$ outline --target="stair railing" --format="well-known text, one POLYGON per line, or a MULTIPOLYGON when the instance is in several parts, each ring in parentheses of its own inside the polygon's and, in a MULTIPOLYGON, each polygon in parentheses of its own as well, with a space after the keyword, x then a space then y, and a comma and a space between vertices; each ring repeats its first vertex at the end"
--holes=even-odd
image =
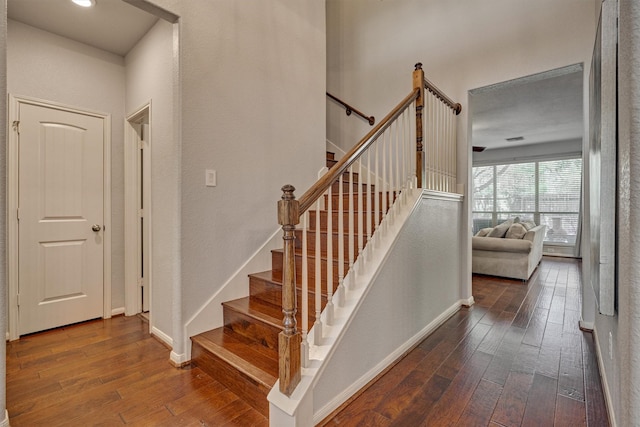
POLYGON ((455 193, 457 189, 457 172, 456 163, 457 159, 456 144, 457 137, 456 133, 457 125, 455 118, 462 110, 461 104, 454 102, 431 82, 425 78, 421 63, 416 63, 413 76, 414 87, 419 86, 421 81, 427 93, 418 100, 416 108, 416 133, 417 161, 416 170, 423 172, 418 174, 418 187, 438 191, 455 193), (422 126, 423 120, 423 108, 425 117, 427 131, 423 132, 422 126), (426 149, 423 154, 423 138, 426 149), (423 157, 425 165, 423 167, 423 157))
MULTIPOLYGON (((455 166, 455 131, 452 140, 450 128, 453 121, 445 118, 435 102, 425 99, 425 87, 440 100, 446 99, 442 93, 426 86, 421 64, 417 64, 413 75, 414 89, 379 123, 297 200, 294 194, 295 188, 289 184, 282 187, 283 195, 278 204, 278 222, 282 226, 284 243, 282 281, 283 330, 279 335, 279 390, 289 397, 301 380, 301 368, 309 364, 311 344, 317 350, 322 346, 324 329, 333 323, 334 303, 341 306, 345 303, 347 291, 355 285, 354 279, 370 257, 370 252, 393 219, 396 208, 407 201, 407 191, 432 181, 424 180, 423 155, 423 111, 425 107, 430 126, 427 135, 427 144, 438 143, 437 162, 426 162, 433 170, 434 189, 449 191, 455 166), (301 305, 297 304, 296 283, 301 286, 301 305), (415 135, 412 130, 411 121, 412 112, 416 118, 415 135), (436 139, 445 137, 449 143, 441 145, 436 139), (309 334, 310 319, 313 323, 313 334, 309 334), (302 255, 296 261, 296 247, 302 255), (323 290, 327 296, 323 311, 323 290), (309 299, 309 291, 314 295, 312 303, 309 299), (432 131, 431 127, 437 125, 438 131, 432 131), (298 316, 302 325, 298 329, 298 316), (415 136, 415 149, 412 141, 415 136)), ((433 154, 428 147, 427 155, 433 154)))

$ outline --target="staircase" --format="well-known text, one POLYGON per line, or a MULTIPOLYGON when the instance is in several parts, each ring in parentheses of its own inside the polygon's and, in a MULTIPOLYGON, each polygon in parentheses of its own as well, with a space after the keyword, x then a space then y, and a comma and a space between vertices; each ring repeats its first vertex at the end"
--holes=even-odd
MULTIPOLYGON (((272 270, 249 275, 251 296, 223 303, 224 326, 192 337, 192 362, 207 372, 268 418, 268 406, 267 395, 278 378, 278 334, 283 330, 282 323, 283 315, 281 311, 283 250, 273 250, 272 255, 272 270)), ((322 256, 323 271, 326 264, 327 231, 315 233, 316 211, 310 211, 310 229, 307 236, 309 242, 309 322, 310 328, 314 321, 314 268, 316 256, 322 256), (319 234, 321 241, 321 254, 315 254, 315 234, 319 234)), ((333 249, 337 251, 337 212, 320 211, 321 230, 326 230, 327 215, 333 215, 333 249)), ((296 233, 296 270, 301 271, 301 233, 299 229, 296 233)), ((345 173, 342 186, 358 186, 358 175, 353 173, 353 183, 348 183, 349 175, 345 173)), ((333 153, 327 152, 326 165, 329 169, 337 163, 333 153)), ((334 183, 333 207, 337 207, 338 183, 334 183)), ((338 285, 337 264, 334 256, 334 287, 338 285)), ((327 294, 322 294, 322 308, 327 303, 327 294)), ((297 300, 302 302, 300 287, 297 288, 297 300)), ((297 323, 301 324, 300 313, 297 313, 297 323)))

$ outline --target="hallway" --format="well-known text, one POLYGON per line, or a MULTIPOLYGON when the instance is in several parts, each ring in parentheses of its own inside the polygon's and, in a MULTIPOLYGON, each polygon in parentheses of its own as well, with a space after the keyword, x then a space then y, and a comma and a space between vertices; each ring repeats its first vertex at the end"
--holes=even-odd
POLYGON ((608 420, 594 350, 592 334, 579 331, 580 307, 580 263, 569 259, 545 257, 528 283, 486 276, 473 276, 474 307, 462 309, 353 401, 324 425, 332 426, 440 426, 445 425, 468 426, 608 426, 608 420))

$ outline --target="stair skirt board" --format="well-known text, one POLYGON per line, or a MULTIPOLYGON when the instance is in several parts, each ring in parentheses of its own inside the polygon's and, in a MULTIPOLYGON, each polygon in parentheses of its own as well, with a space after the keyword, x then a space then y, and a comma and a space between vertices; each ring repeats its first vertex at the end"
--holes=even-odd
MULTIPOLYGON (((227 281, 211 298, 205 302, 202 306, 186 323, 186 337, 191 337, 211 329, 224 325, 222 303, 226 301, 247 296, 249 291, 247 284, 247 279, 248 275, 257 271, 261 271, 269 269, 271 265, 271 251, 282 246, 282 231, 279 227, 269 238, 227 281)), ((191 360, 191 346, 189 341, 185 346, 188 352, 187 359, 191 360)))
POLYGON ((359 391, 362 390, 380 375, 392 367, 403 358, 402 357, 412 350, 454 314, 459 311, 461 307, 467 305, 467 300, 462 300, 452 305, 429 324, 422 330, 375 366, 359 379, 323 407, 314 412, 313 419, 313 425, 318 424, 340 407, 359 391))

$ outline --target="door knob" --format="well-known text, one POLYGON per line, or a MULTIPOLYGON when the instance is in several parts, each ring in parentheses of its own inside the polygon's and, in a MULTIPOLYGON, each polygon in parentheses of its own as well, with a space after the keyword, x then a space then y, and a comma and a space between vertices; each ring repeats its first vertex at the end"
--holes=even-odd
POLYGON ((92 226, 92 230, 95 232, 99 232, 101 230, 101 226, 97 224, 95 224, 92 226))

